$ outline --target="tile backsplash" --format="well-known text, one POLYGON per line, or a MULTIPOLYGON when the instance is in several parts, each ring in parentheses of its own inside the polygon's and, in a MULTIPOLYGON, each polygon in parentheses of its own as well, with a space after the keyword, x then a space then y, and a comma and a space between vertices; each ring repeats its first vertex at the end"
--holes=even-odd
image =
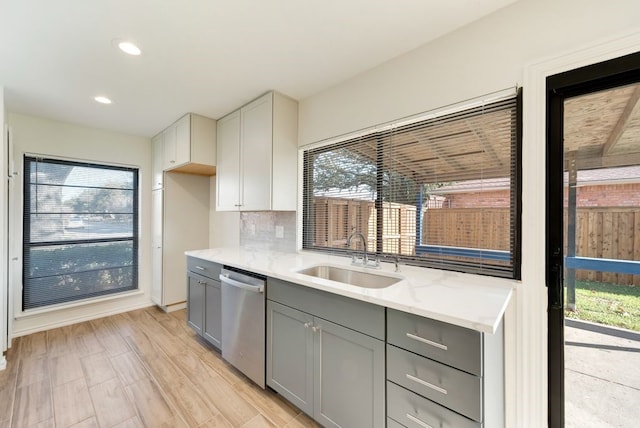
POLYGON ((296 247, 296 211, 265 211, 263 212, 242 212, 240 218, 240 245, 242 246, 280 251, 295 251, 296 247))

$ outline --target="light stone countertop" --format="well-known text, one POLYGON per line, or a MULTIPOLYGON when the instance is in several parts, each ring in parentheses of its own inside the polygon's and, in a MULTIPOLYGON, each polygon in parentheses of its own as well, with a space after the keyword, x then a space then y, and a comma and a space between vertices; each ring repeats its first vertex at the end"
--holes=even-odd
POLYGON ((503 316, 517 282, 513 280, 434 269, 400 265, 400 271, 395 273, 393 263, 382 263, 379 269, 366 268, 366 272, 404 277, 401 281, 386 288, 376 289, 365 288, 300 274, 295 271, 318 264, 328 264, 358 270, 365 270, 364 268, 351 266, 349 258, 345 257, 307 251, 283 252, 239 247, 237 248, 217 248, 187 251, 186 255, 242 269, 324 291, 423 316, 433 319, 491 334, 495 332, 503 316))

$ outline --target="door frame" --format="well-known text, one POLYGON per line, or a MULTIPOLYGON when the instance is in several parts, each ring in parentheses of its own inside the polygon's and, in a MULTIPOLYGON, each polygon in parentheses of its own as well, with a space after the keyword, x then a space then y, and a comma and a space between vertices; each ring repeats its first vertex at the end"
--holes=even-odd
POLYGON ((546 77, 546 117, 547 127, 546 150, 546 193, 545 216, 546 265, 545 272, 548 291, 548 333, 547 337, 548 355, 548 426, 553 427, 564 427, 564 291, 563 282, 564 260, 563 224, 564 176, 564 147, 563 143, 564 123, 564 101, 569 98, 634 83, 640 82, 640 51, 623 56, 574 69, 546 77))
POLYGON ((506 418, 508 426, 544 426, 548 424, 547 351, 547 313, 548 295, 545 280, 545 187, 546 179, 544 175, 546 152, 546 78, 552 75, 640 51, 640 30, 631 30, 593 41, 588 41, 583 45, 525 64, 523 80, 523 159, 522 254, 522 283, 518 285, 512 302, 505 315, 505 345, 506 395, 516 399, 506 402, 506 418))

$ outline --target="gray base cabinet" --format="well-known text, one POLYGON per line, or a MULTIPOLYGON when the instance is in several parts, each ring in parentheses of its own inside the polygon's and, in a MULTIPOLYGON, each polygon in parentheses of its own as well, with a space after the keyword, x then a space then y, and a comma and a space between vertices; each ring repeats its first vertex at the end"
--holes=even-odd
POLYGON ((188 267, 187 280, 188 278, 187 297, 187 323, 195 332, 218 349, 221 349, 221 285, 218 278, 221 269, 220 265, 210 262, 192 257, 188 257, 187 263, 188 267))
POLYGON ((379 340, 322 319, 314 318, 314 326, 317 330, 314 335, 314 418, 325 427, 383 427, 384 415, 383 399, 384 395, 384 344, 379 340), (376 407, 376 400, 382 405, 376 407))
POLYGON ((438 427, 475 428, 504 426, 504 382, 503 331, 501 323, 496 333, 492 335, 394 310, 387 309, 387 405, 388 417, 403 426, 411 428, 438 427))
POLYGON ((314 348, 314 336, 310 327, 313 323, 313 317, 305 313, 283 305, 267 300, 267 384, 305 413, 313 416, 313 386, 314 370, 313 366, 314 348))
MULTIPOLYGON (((473 428, 504 427, 504 340, 502 323, 494 334, 488 334, 272 278, 268 278, 266 309, 266 384, 325 427, 418 428, 473 428)), ((188 324, 201 336, 220 349, 221 327, 221 291, 218 279, 221 268, 219 264, 188 257, 188 324)))
POLYGON ((204 327, 204 312, 205 290, 205 284, 199 275, 189 274, 188 277, 188 282, 187 299, 188 303, 187 310, 187 323, 197 334, 202 335, 204 327))
MULTIPOLYGON (((366 427, 381 428, 385 426, 385 348, 382 340, 355 330, 347 318, 352 317, 354 313, 361 316, 357 322, 372 320, 371 325, 384 325, 384 308, 377 307, 315 290, 298 287, 291 291, 290 284, 270 279, 267 296, 281 301, 267 300, 267 384, 285 398, 326 427, 366 427), (343 325, 328 320, 335 308, 345 309, 341 316, 336 316, 343 325), (331 305, 316 305, 320 301, 327 303, 324 299, 336 299, 331 305), (317 293, 322 293, 321 299, 316 298, 317 293), (348 307, 351 302, 355 303, 352 308, 348 307), (300 307, 312 312, 303 312, 300 307)), ((379 334, 384 338, 384 328, 379 334)))

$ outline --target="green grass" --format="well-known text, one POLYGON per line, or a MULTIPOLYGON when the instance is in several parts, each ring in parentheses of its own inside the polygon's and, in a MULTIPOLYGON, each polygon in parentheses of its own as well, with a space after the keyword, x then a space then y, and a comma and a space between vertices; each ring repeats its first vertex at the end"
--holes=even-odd
POLYGON ((586 281, 576 281, 576 311, 565 310, 565 317, 638 331, 640 331, 640 286, 630 286, 615 284, 586 281))

